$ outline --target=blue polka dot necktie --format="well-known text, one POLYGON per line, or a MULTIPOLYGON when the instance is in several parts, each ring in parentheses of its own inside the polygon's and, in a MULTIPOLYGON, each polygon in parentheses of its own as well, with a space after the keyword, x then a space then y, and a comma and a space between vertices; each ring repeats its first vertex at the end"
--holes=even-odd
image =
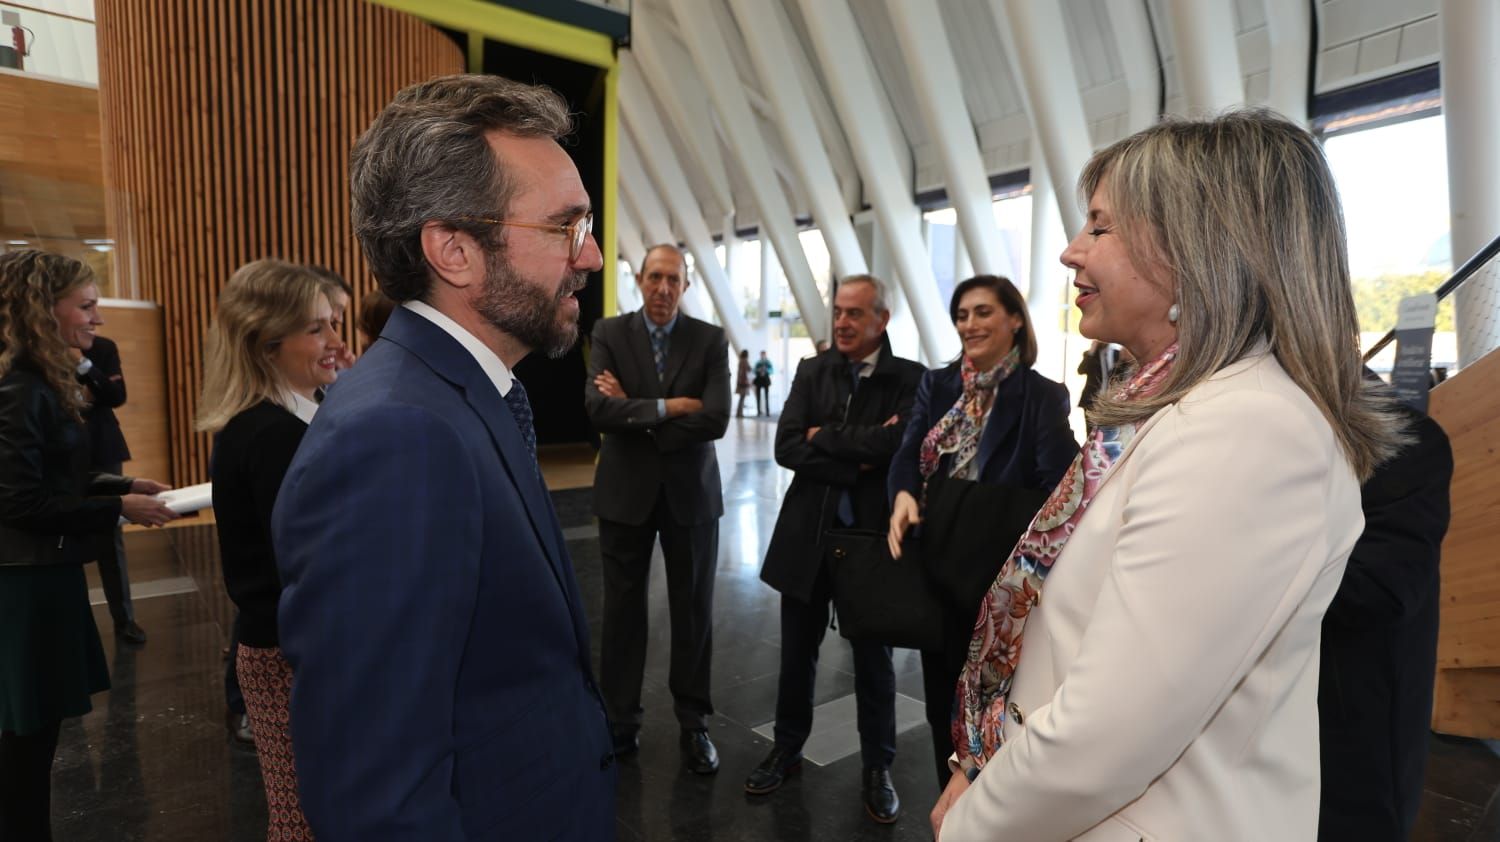
POLYGON ((518 379, 513 379, 509 391, 505 394, 504 399, 508 405, 535 467, 536 465, 536 439, 534 425, 534 419, 525 388, 518 379))
POLYGON ((657 327, 651 331, 652 348, 654 363, 659 382, 663 379, 666 365, 668 336, 665 328, 657 327))

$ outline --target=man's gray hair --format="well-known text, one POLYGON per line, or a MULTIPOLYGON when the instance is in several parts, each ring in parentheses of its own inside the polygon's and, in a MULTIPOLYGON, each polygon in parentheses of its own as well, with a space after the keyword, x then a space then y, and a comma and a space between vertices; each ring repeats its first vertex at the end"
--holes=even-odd
POLYGON ((845 277, 839 281, 839 286, 843 286, 856 283, 870 284, 874 290, 874 296, 873 309, 877 312, 889 312, 887 304, 887 289, 883 281, 870 274, 856 274, 845 277))
POLYGON ((354 229, 382 291, 397 302, 424 298, 430 281, 429 268, 422 251, 420 236, 424 223, 438 219, 475 237, 488 252, 499 252, 502 234, 497 226, 475 221, 475 217, 505 218, 516 180, 500 166, 485 134, 496 130, 518 136, 560 139, 570 133, 574 125, 565 100, 549 88, 524 84, 491 75, 451 75, 403 88, 356 142, 351 159, 351 208, 354 229))

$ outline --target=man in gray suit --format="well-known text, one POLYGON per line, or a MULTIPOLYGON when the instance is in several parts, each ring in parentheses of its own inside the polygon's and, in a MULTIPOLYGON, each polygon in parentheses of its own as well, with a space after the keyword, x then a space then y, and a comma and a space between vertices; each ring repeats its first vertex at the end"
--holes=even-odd
POLYGON ((641 692, 646 651, 648 578, 654 542, 659 538, 665 562, 671 622, 670 684, 685 765, 698 775, 717 772, 718 754, 708 734, 713 589, 723 502, 714 443, 726 433, 730 404, 730 379, 724 330, 679 312, 679 300, 689 284, 683 253, 672 245, 657 245, 649 249, 636 280, 644 303, 640 311, 595 322, 584 401, 592 423, 603 439, 593 496, 599 527, 605 586, 600 675, 617 757, 635 753, 642 719, 641 692))

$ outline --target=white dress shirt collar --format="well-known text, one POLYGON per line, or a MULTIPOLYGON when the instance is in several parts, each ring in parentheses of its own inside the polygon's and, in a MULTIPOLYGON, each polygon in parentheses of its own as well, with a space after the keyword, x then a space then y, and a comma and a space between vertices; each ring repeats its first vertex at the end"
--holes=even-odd
POLYGON ((461 325, 435 308, 421 301, 410 300, 401 304, 404 308, 428 320, 446 332, 462 345, 473 357, 493 383, 499 394, 503 397, 509 392, 514 376, 497 354, 461 325))
POLYGON ((290 389, 283 389, 278 403, 306 424, 310 424, 319 406, 318 403, 290 389))

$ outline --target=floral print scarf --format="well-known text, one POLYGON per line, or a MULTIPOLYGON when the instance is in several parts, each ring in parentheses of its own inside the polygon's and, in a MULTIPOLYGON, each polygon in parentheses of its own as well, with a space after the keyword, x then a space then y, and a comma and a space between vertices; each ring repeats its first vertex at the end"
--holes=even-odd
MULTIPOLYGON (((1135 434, 1135 426, 1096 428, 1068 471, 1045 502, 981 602, 966 661, 958 681, 951 737, 963 770, 980 769, 1002 745, 1007 699, 1021 654, 1024 628, 1030 612, 1038 604, 1044 580, 1083 516, 1109 467, 1117 460, 1135 434)), ((1113 394, 1117 401, 1155 392, 1169 371, 1179 349, 1175 342, 1113 394)))
POLYGON ((994 369, 979 373, 968 356, 962 357, 961 368, 962 393, 956 402, 928 432, 922 443, 919 456, 919 468, 925 483, 934 473, 943 454, 953 454, 949 470, 949 477, 962 476, 977 455, 986 412, 999 384, 1015 371, 1020 361, 1019 349, 1014 346, 994 369))

